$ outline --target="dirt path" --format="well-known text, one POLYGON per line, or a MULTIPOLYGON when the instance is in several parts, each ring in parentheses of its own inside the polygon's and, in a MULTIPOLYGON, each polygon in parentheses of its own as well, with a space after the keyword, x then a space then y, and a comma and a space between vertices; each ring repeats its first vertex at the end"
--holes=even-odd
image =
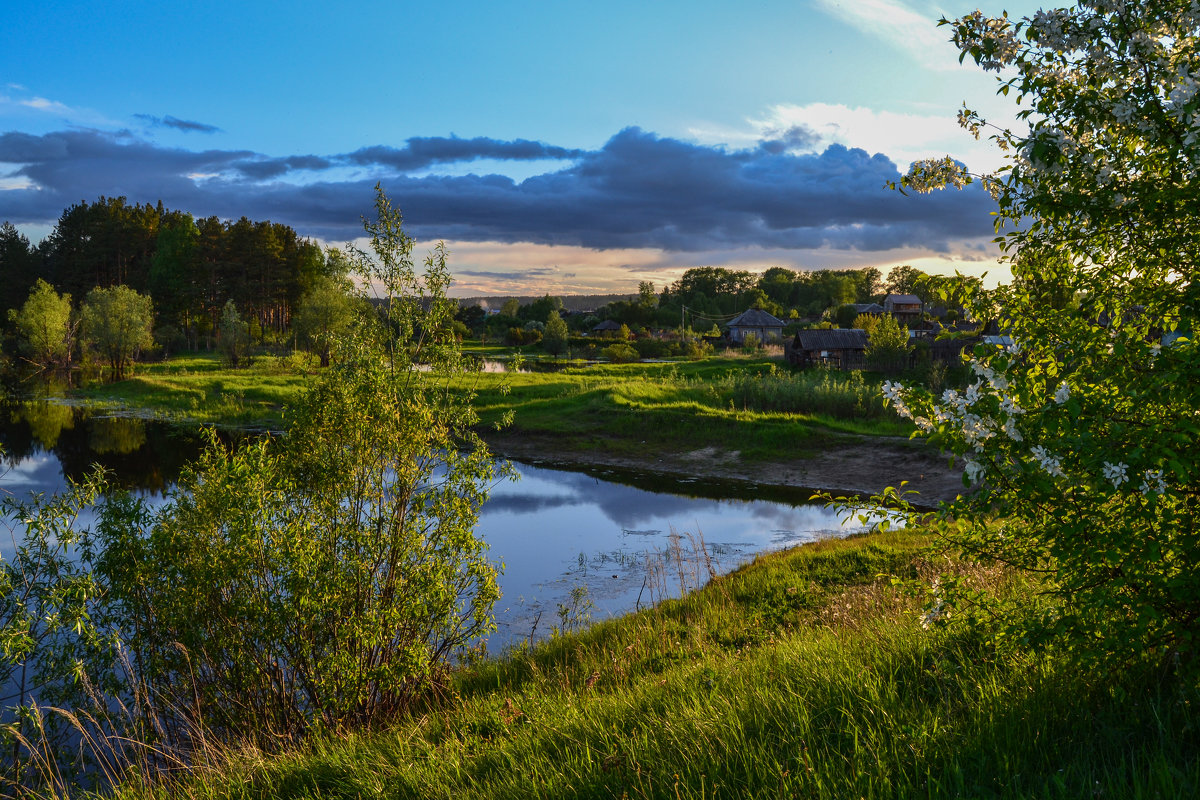
POLYGON ((866 438, 848 439, 833 449, 812 457, 783 461, 765 461, 744 462, 739 453, 710 447, 683 453, 648 452, 643 456, 632 456, 595 447, 579 448, 557 437, 525 434, 493 434, 485 437, 496 454, 517 460, 566 465, 620 467, 688 477, 704 477, 746 481, 761 484, 873 495, 888 486, 898 487, 902 481, 908 481, 906 488, 920 493, 911 501, 924 505, 933 505, 942 500, 951 500, 963 490, 960 469, 950 466, 947 458, 914 442, 902 439, 866 438))

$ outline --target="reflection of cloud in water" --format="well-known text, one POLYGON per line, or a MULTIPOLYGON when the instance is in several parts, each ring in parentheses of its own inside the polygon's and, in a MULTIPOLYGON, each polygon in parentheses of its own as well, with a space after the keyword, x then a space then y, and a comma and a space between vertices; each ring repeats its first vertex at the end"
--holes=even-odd
POLYGON ((541 497, 529 494, 514 494, 497 489, 492 494, 480 511, 480 516, 484 517, 494 514, 506 513, 517 514, 531 514, 555 508, 577 505, 579 501, 577 497, 567 496, 541 497))
MULTIPOLYGON (((542 469, 525 465, 518 465, 524 479, 515 486, 499 486, 488 505, 511 495, 525 495, 530 506, 538 490, 556 498, 571 497, 573 503, 579 505, 593 505, 607 518, 622 529, 636 529, 647 527, 644 523, 663 517, 691 516, 716 511, 722 503, 716 501, 663 493, 654 493, 626 485, 609 482, 581 473, 542 469)), ((555 502, 540 507, 556 507, 570 504, 563 502, 555 502)))
POLYGON ((0 474, 0 488, 5 496, 14 495, 23 501, 30 492, 58 493, 66 490, 67 484, 57 457, 50 453, 41 452, 23 459, 0 474))

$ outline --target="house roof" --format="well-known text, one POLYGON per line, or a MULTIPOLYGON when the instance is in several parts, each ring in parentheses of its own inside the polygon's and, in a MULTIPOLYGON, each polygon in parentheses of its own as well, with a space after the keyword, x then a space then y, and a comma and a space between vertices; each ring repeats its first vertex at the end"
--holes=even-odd
POLYGON ((796 336, 799 341, 799 348, 803 350, 837 350, 844 349, 865 350, 868 342, 866 331, 862 329, 816 329, 798 331, 796 336))
POLYGON ((859 303, 855 304, 856 311, 859 313, 873 313, 878 314, 884 312, 883 306, 877 303, 871 302, 873 303, 859 303))
POLYGON ((600 331, 619 330, 621 326, 620 324, 612 320, 605 320, 592 327, 592 331, 600 331))
POLYGON ((921 304, 921 301, 919 297, 913 294, 889 294, 885 299, 885 303, 890 302, 894 304, 921 304))
POLYGON ((756 309, 752 308, 739 315, 728 323, 728 327, 752 327, 757 328, 776 327, 781 328, 785 327, 785 323, 772 315, 760 309, 756 309))

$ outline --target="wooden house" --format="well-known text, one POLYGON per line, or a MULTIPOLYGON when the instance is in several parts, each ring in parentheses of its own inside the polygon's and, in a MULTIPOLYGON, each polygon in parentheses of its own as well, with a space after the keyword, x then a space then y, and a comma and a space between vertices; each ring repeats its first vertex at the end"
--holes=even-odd
POLYGON ((781 339, 785 323, 772 315, 760 309, 749 309, 736 317, 728 323, 728 335, 731 342, 742 343, 748 334, 754 334, 761 343, 781 339))
POLYGON ((796 334, 787 350, 787 357, 791 363, 803 367, 823 365, 843 369, 862 369, 865 365, 865 353, 868 342, 866 331, 861 329, 816 329, 814 330, 801 330, 796 334))
POLYGON ((591 331, 595 334, 608 337, 615 336, 621 327, 621 324, 611 320, 605 320, 592 327, 591 331))
POLYGON ((890 294, 885 297, 883 304, 884 311, 894 316, 899 323, 906 324, 920 318, 923 310, 923 304, 918 296, 910 294, 890 294))

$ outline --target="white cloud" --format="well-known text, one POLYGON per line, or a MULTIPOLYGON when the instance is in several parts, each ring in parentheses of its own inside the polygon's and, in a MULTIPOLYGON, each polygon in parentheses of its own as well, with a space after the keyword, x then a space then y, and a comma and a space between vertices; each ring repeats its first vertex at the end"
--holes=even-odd
POLYGON ((927 114, 884 111, 841 104, 813 103, 808 105, 779 104, 768 108, 762 118, 747 120, 747 127, 739 130, 715 128, 691 128, 688 133, 700 142, 708 144, 725 144, 742 148, 794 126, 804 126, 820 137, 816 150, 822 150, 833 142, 872 153, 882 153, 892 159, 903 173, 913 160, 950 155, 966 164, 974 172, 992 171, 1004 162, 995 145, 985 139, 978 141, 960 127, 952 113, 940 112, 927 114))
POLYGON ((940 14, 931 10, 917 11, 899 0, 816 0, 816 5, 831 15, 864 32, 888 42, 897 48, 908 53, 918 62, 930 69, 951 70, 957 66, 957 58, 952 47, 946 44, 950 37, 946 29, 935 26, 940 14))
POLYGON ((61 102, 49 100, 42 97, 34 97, 30 99, 18 101, 20 105, 56 115, 61 116, 69 116, 75 113, 71 108, 61 102))

